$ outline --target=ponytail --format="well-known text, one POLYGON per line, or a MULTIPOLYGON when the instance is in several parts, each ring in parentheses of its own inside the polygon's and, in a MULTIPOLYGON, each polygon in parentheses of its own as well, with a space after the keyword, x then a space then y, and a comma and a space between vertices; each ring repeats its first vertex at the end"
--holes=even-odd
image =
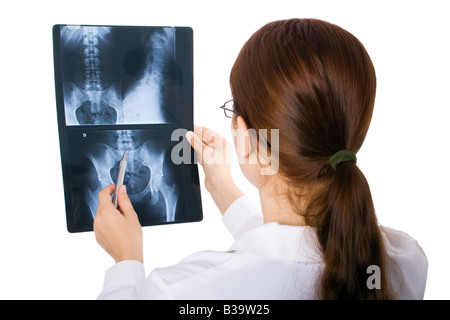
POLYGON ((312 199, 307 210, 308 213, 317 213, 310 216, 315 217, 315 222, 311 223, 317 226, 318 239, 323 251, 324 268, 319 289, 319 296, 323 299, 366 299, 375 300, 392 298, 386 273, 385 248, 379 225, 377 221, 370 191, 368 184, 363 174, 353 162, 345 162, 340 164, 337 170, 327 170, 329 185, 312 199), (381 289, 368 288, 367 282, 369 276, 367 272, 369 266, 379 266, 381 289))

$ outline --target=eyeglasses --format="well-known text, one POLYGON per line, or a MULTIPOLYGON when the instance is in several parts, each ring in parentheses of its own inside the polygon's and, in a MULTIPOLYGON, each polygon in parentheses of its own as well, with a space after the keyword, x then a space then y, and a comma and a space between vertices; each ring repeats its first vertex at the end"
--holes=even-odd
MULTIPOLYGON (((224 113, 227 118, 232 118, 233 114, 238 114, 233 110, 234 108, 234 100, 232 99, 225 102, 224 105, 220 106, 221 109, 223 109, 224 113)), ((268 147, 271 148, 271 144, 267 141, 266 142, 268 147)))
POLYGON ((232 118, 233 114, 235 113, 233 109, 234 109, 234 103, 233 99, 230 100, 224 103, 225 104, 219 107, 222 109, 223 109, 224 113, 227 118, 232 118))

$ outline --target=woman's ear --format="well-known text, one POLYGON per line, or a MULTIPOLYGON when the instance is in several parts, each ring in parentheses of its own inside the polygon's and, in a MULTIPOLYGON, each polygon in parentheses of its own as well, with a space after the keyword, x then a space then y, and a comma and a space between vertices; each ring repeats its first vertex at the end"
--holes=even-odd
POLYGON ((248 126, 242 116, 237 116, 235 119, 235 125, 233 126, 233 130, 232 134, 234 138, 234 143, 237 155, 240 163, 246 163, 245 159, 249 158, 251 148, 250 143, 248 126))
POLYGON ((248 131, 248 127, 243 117, 241 116, 237 116, 236 119, 236 128, 239 129, 243 130, 244 131, 248 131))

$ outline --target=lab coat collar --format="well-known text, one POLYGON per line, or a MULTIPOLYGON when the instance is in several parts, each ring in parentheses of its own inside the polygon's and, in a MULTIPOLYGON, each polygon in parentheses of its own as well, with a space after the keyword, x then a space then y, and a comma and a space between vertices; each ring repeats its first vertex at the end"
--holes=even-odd
POLYGON ((267 258, 290 261, 305 262, 323 262, 320 247, 317 241, 316 229, 308 226, 298 226, 282 225, 277 222, 270 222, 249 230, 236 238, 235 242, 230 249, 232 251, 239 251, 252 252, 267 258))

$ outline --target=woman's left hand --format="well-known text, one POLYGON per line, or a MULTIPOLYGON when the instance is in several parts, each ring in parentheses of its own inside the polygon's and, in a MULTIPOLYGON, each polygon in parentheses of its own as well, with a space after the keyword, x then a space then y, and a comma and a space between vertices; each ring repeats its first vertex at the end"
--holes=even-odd
POLYGON ((143 263, 143 248, 142 229, 137 216, 126 192, 126 186, 120 186, 118 193, 118 206, 119 210, 115 208, 111 199, 111 195, 115 192, 115 185, 109 185, 99 192, 99 206, 94 221, 94 231, 97 241, 104 250, 117 262, 125 260, 136 260, 143 263))

